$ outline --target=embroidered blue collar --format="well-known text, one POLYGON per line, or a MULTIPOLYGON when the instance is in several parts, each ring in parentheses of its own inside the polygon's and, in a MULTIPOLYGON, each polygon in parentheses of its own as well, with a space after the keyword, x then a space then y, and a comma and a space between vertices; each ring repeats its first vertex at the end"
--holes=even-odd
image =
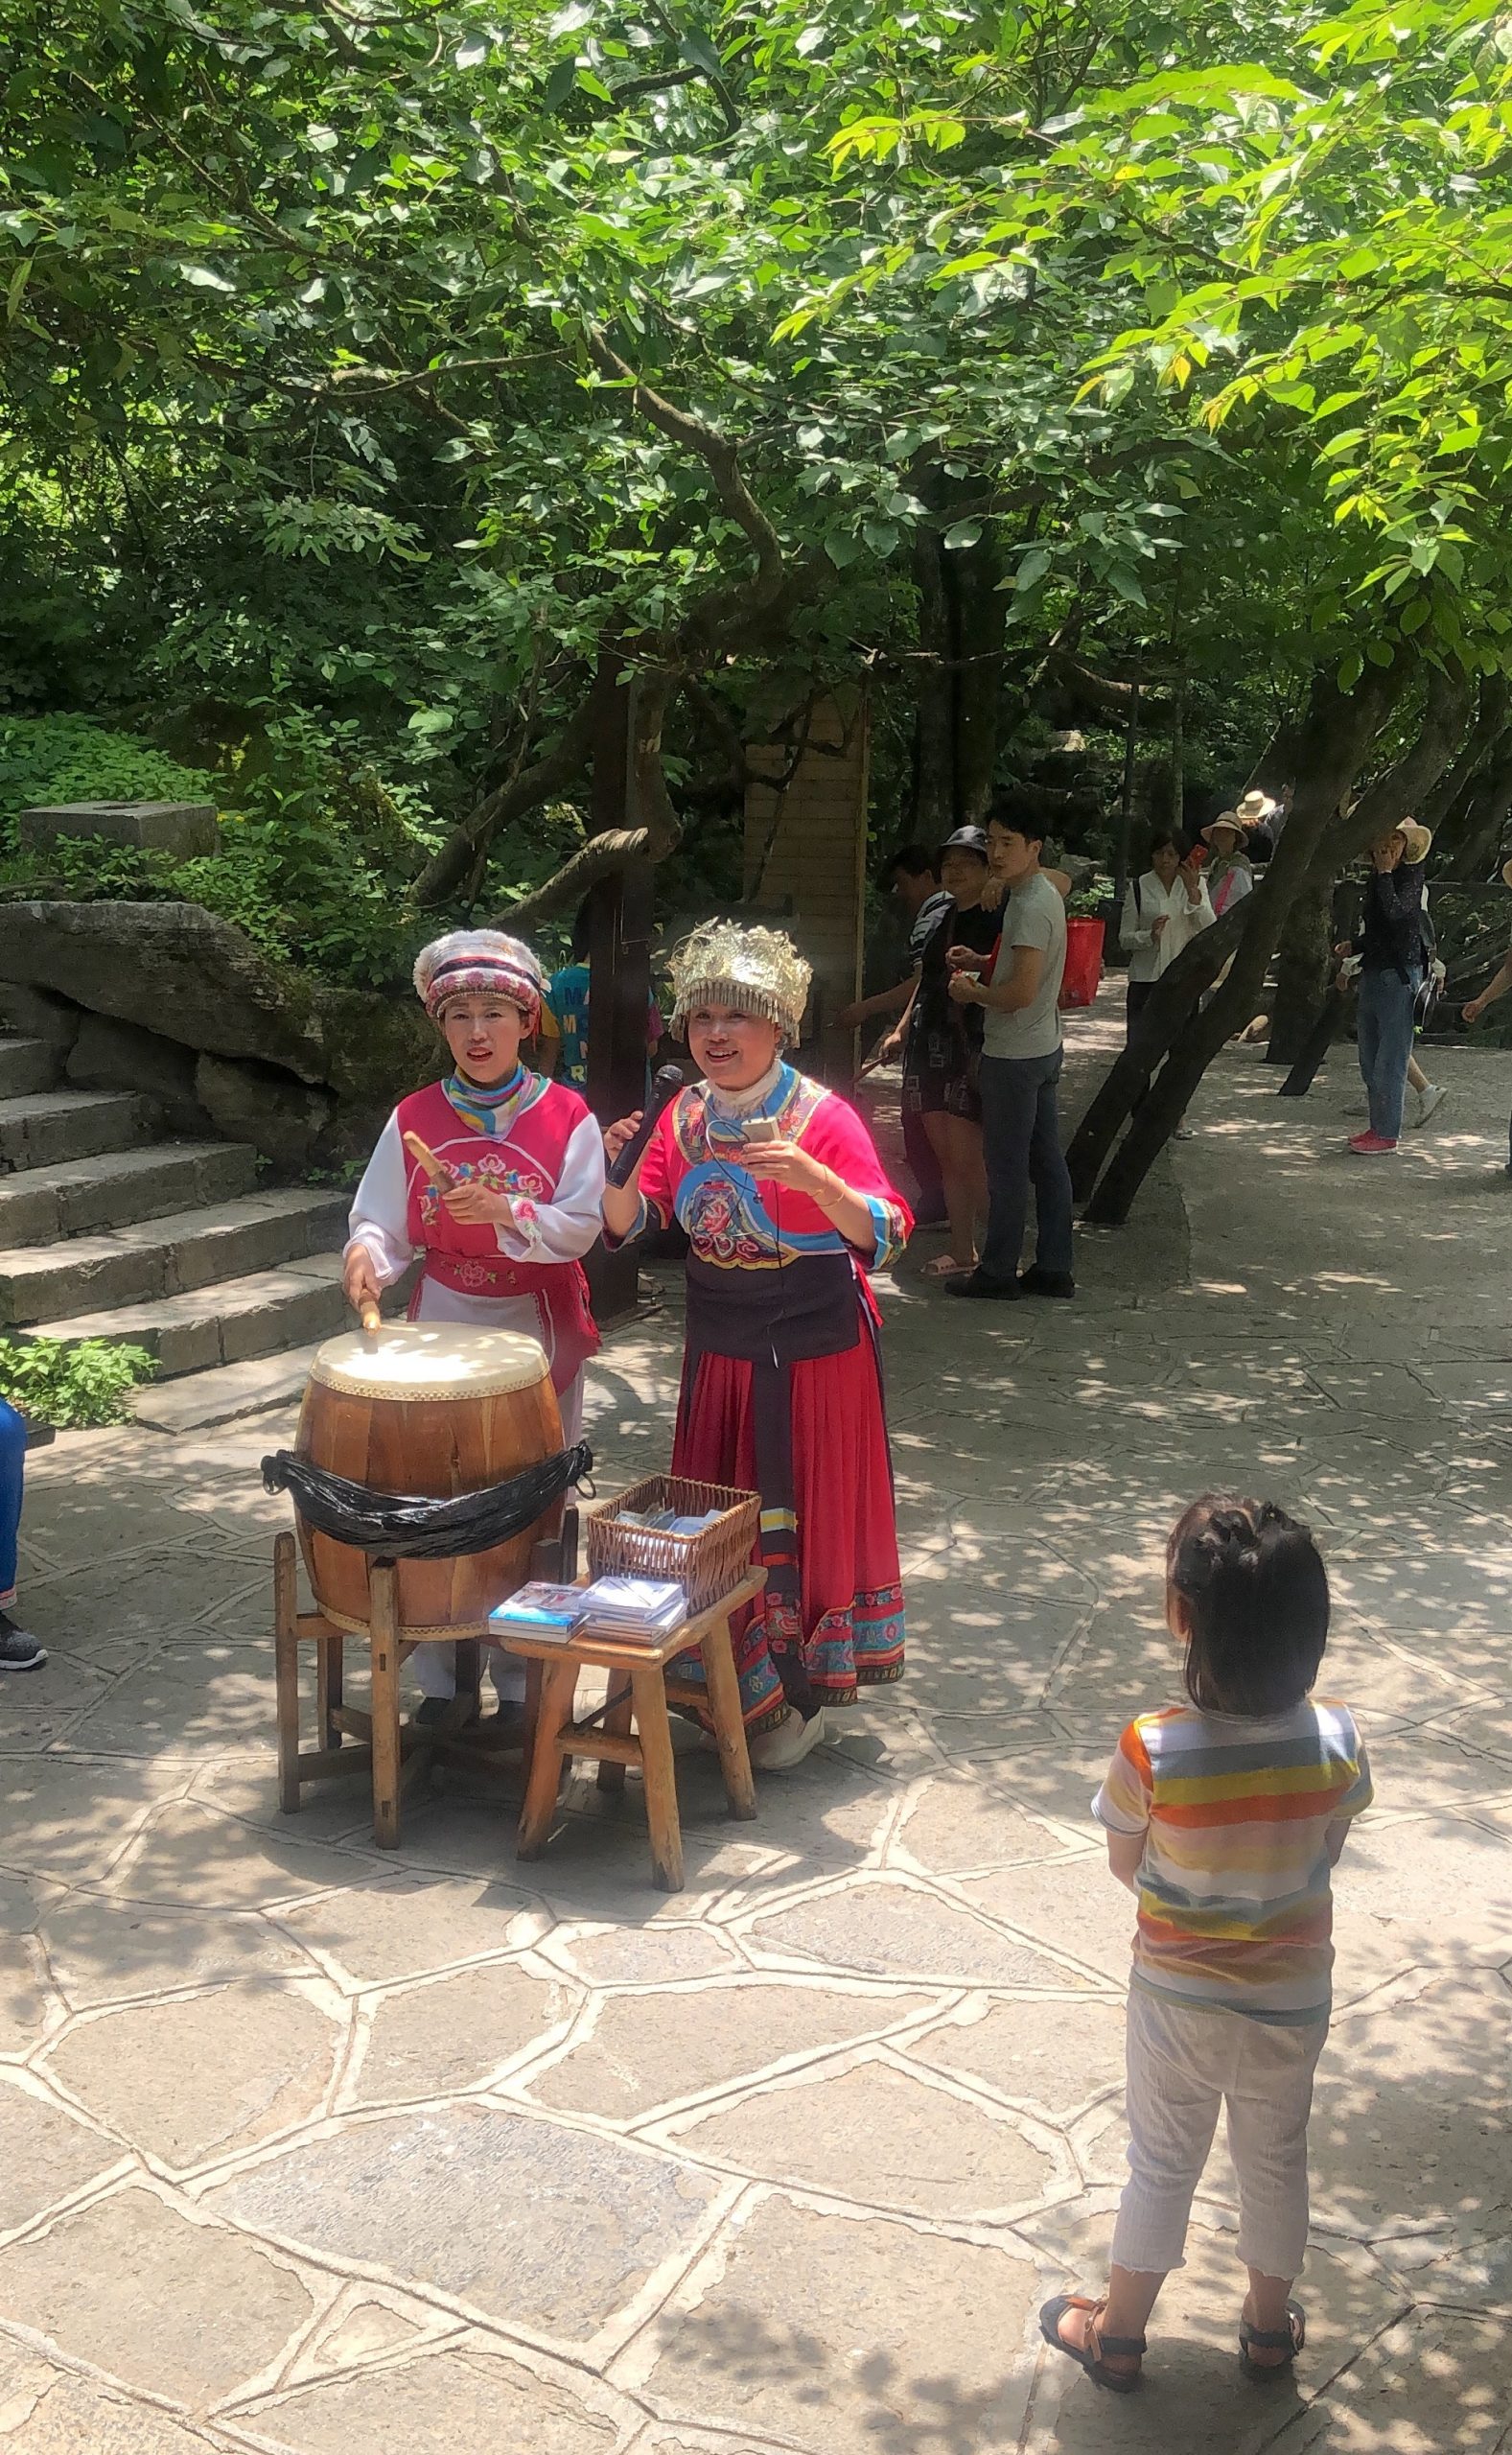
POLYGON ((512 1119, 511 1112, 533 1078, 520 1064, 506 1083, 489 1089, 465 1082, 456 1074, 446 1079, 441 1086, 444 1095, 463 1121, 479 1134, 492 1137, 500 1134, 512 1119))

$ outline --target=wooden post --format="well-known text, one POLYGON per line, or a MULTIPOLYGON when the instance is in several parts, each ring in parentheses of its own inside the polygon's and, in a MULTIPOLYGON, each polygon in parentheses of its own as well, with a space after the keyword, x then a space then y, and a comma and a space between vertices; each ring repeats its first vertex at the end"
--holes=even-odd
POLYGON ((399 1713, 399 1631, 397 1570, 392 1562, 379 1560, 370 1569, 371 1739, 373 1754, 373 1803, 375 1841, 380 1848, 398 1847, 401 1754, 399 1713))
POLYGON ((275 1682, 280 1808, 286 1814, 297 1812, 301 1803, 297 1625, 297 1572, 294 1535, 285 1531, 274 1541, 275 1682))
MULTIPOLYGON (((594 885, 588 899, 590 986, 588 1076, 588 1101, 599 1122, 606 1126, 642 1107, 645 1095, 653 894, 651 863, 638 858, 594 885)), ((592 822, 594 833, 636 828, 639 824, 632 756, 636 680, 608 687, 601 671, 593 768, 592 822)), ((633 1315, 637 1298, 637 1258, 633 1248, 611 1253, 599 1244, 588 1257, 587 1266, 594 1316, 602 1325, 633 1315)))

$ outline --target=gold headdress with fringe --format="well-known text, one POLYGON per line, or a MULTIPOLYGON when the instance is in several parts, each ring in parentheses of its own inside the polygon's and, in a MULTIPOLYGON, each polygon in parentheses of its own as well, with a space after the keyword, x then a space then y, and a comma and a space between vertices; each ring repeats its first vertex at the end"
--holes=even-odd
POLYGON ((776 930, 725 921, 701 924, 673 951, 668 970, 674 995, 673 1025, 682 1026, 690 1011, 702 1002, 715 1003, 773 1022, 791 1042, 799 1038, 813 971, 787 936, 776 930))

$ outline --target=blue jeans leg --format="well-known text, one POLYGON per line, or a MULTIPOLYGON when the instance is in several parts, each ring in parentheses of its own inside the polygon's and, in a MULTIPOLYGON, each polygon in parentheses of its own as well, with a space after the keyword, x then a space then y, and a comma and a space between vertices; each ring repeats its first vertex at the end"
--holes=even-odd
POLYGON ((1038 1087, 1029 1157, 1030 1175, 1035 1193, 1036 1212, 1036 1264, 1046 1272, 1068 1275, 1074 1271, 1073 1198, 1070 1175, 1060 1141, 1058 1109, 1058 1087, 1063 1064, 1063 1052, 1058 1049, 1051 1060, 1042 1061, 1048 1068, 1038 1087))
POLYGON ((1033 1078, 1035 1062, 982 1056, 980 1077, 983 1115, 984 1159, 989 1188, 988 1225, 978 1266, 981 1277, 1002 1283, 1017 1277, 1027 1217, 1030 1186, 1030 1152, 1035 1118, 1037 1084, 1033 1078))
POLYGON ((1412 1055, 1415 995, 1421 985, 1421 973, 1413 970, 1405 982, 1395 972, 1371 970, 1361 974, 1360 995, 1360 1056, 1367 1091, 1371 1132, 1393 1142, 1400 1137, 1408 1061, 1412 1055))
POLYGON ((1072 1188, 1059 1139, 1056 1091, 1064 1058, 1058 1048, 1046 1057, 1022 1059, 982 1058, 981 1074, 985 1162, 989 1186, 989 1219, 979 1265, 982 1277, 1003 1283, 1018 1275, 1032 1184, 1037 1210, 1036 1258, 1041 1269, 1067 1274, 1072 1270, 1072 1188))
POLYGON ((26 1431, 21 1416, 8 1404, 0 1400, 0 1608, 7 1607, 14 1599, 17 1575, 17 1540, 22 1508, 26 1431))

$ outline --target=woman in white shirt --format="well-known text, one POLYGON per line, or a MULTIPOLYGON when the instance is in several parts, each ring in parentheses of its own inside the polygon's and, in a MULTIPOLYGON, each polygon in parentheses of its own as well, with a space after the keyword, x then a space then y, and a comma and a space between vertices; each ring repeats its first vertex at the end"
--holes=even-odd
POLYGON ((1121 927, 1121 940, 1128 955, 1126 1025, 1129 1034, 1160 977, 1193 936, 1211 924, 1215 917, 1200 869, 1190 854, 1184 859, 1175 838, 1171 833, 1156 833, 1150 846, 1151 868, 1128 887, 1121 927))

